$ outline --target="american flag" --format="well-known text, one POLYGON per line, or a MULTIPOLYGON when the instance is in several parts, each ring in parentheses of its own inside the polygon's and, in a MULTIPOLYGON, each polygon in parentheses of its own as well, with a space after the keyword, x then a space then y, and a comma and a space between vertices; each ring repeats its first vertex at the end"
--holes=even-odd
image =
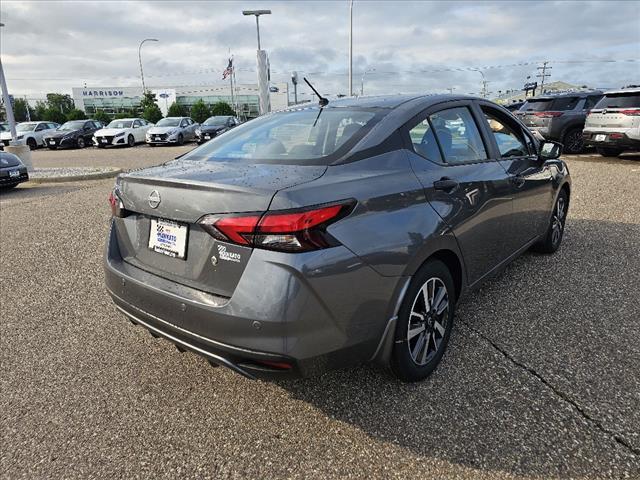
POLYGON ((224 80, 228 77, 233 73, 233 62, 232 58, 229 58, 228 66, 226 68, 223 72, 222 79, 224 80))

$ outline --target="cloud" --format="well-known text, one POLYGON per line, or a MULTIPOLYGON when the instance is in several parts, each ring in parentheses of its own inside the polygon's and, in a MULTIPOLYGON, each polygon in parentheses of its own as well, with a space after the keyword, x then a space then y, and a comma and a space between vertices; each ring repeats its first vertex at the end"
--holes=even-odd
MULTIPOLYGON (((143 55, 146 82, 155 86, 219 84, 230 51, 234 55, 239 82, 255 82, 256 31, 254 18, 241 15, 242 9, 271 8, 273 15, 261 17, 261 42, 270 55, 273 81, 287 81, 292 70, 311 77, 325 94, 347 93, 348 45, 348 2, 271 1, 267 2, 35 2, 2 0, 0 11, 5 26, 0 33, 2 59, 11 93, 38 96, 50 91, 69 91, 72 86, 126 86, 139 84, 138 45, 143 38, 156 37, 161 42, 144 44, 143 55)), ((462 93, 480 92, 481 76, 472 68, 482 68, 492 91, 520 88, 528 75, 535 75, 536 61, 552 60, 551 80, 601 87, 617 87, 640 79, 640 62, 602 63, 607 59, 640 59, 640 32, 636 2, 385 2, 354 1, 354 88, 359 90, 365 69, 365 92, 373 94, 405 92, 444 91, 451 87, 462 93), (527 65, 496 68, 483 68, 523 63, 527 65), (567 60, 581 63, 558 63, 567 60)), ((309 90, 302 84, 299 90, 302 96, 309 90)))

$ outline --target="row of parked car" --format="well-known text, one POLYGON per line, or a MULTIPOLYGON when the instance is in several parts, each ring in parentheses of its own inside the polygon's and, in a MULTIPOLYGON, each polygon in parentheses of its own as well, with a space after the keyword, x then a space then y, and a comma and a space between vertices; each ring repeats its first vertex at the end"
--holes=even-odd
POLYGON ((631 86, 623 89, 604 92, 596 90, 573 92, 535 97, 527 100, 520 108, 513 113, 521 119, 529 129, 538 133, 547 140, 557 141, 563 144, 563 152, 572 154, 579 153, 586 147, 595 147, 598 153, 604 156, 617 156, 626 151, 640 151, 640 86, 631 86))
MULTIPOLYGON (((131 146, 144 142, 151 146, 171 144, 182 144, 189 141, 195 141, 200 144, 210 140, 219 134, 240 124, 239 120, 232 116, 212 116, 200 125, 189 117, 169 117, 161 119, 156 125, 141 118, 130 118, 113 120, 106 126, 99 121, 91 119, 69 121, 61 125, 53 122, 40 121, 19 123, 16 127, 16 143, 27 145, 32 149, 46 147, 53 150, 60 148, 83 148, 91 145, 101 148, 112 146, 131 146)), ((7 125, 2 123, 0 137, 1 147, 8 146, 12 138, 7 125)))

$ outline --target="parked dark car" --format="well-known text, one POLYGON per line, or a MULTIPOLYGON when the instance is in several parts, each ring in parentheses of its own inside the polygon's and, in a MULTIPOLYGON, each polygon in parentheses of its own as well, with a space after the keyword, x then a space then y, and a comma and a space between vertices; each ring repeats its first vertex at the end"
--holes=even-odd
POLYGON ((530 248, 553 254, 561 244, 571 189, 568 168, 559 158, 560 144, 539 141, 506 109, 480 98, 450 95, 343 98, 323 106, 300 106, 254 119, 163 165, 120 175, 110 196, 112 219, 105 259, 106 285, 118 309, 135 323, 174 343, 181 350, 190 350, 248 377, 313 375, 328 369, 372 361, 390 366, 398 377, 408 382, 424 379, 439 364, 450 336, 458 299, 530 248))
POLYGON ((547 140, 557 141, 563 144, 563 152, 573 154, 580 153, 584 147, 582 134, 587 114, 603 96, 603 92, 594 90, 540 96, 528 99, 519 110, 515 112, 530 129, 538 132, 547 140))
POLYGON ((13 188, 19 184, 29 180, 28 172, 26 167, 16 155, 5 152, 0 152, 0 189, 9 189, 13 188))
POLYGON ((44 143, 49 149, 54 150, 58 148, 83 148, 88 145, 92 145, 93 134, 104 126, 101 122, 94 120, 74 120, 65 123, 55 130, 46 134, 43 138, 44 143))
POLYGON ((212 116, 203 122, 196 130, 196 140, 199 145, 210 140, 220 134, 242 123, 236 117, 230 116, 212 116))
POLYGON ((523 106, 525 102, 521 101, 522 102, 514 102, 510 104, 506 105, 504 105, 509 111, 514 112, 518 110, 523 106))

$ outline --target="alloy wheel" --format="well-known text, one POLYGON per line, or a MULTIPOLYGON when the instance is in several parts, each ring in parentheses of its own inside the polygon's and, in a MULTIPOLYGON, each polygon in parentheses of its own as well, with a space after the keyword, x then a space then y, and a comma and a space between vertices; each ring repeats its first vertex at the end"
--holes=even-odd
POLYGON ((565 147, 568 152, 573 153, 579 153, 583 148, 583 141, 582 132, 579 130, 574 130, 568 133, 565 139, 565 147))
POLYGON ((564 196, 560 196, 557 201, 555 210, 553 215, 552 224, 552 244, 557 245, 561 238, 564 226, 564 218, 566 214, 565 207, 566 207, 564 196))
POLYGON ((85 143, 83 138, 81 137, 80 136, 77 140, 77 146, 79 149, 83 149, 85 147, 85 143))
POLYGON ((449 296, 446 286, 440 278, 432 277, 426 281, 415 297, 409 317, 409 323, 407 331, 407 344, 411 358, 415 364, 422 366, 428 363, 436 354, 440 348, 446 331, 449 314, 449 296))

